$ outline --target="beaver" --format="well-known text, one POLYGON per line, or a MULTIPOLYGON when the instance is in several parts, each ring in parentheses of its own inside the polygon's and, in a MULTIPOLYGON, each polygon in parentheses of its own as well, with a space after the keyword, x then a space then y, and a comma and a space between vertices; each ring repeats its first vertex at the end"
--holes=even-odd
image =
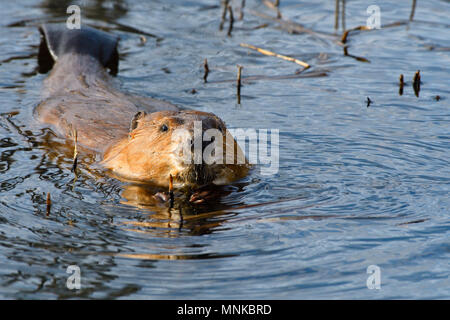
MULTIPOLYGON (((118 73, 119 56, 117 49, 119 38, 108 33, 83 25, 81 29, 67 29, 65 25, 45 24, 39 27, 41 35, 41 43, 38 56, 40 71, 44 73, 51 70, 43 85, 42 101, 35 109, 36 118, 48 125, 60 136, 72 139, 73 132, 77 132, 77 142, 83 149, 101 155, 100 165, 120 180, 147 183, 154 185, 168 187, 170 175, 175 187, 196 187, 212 184, 227 184, 243 177, 248 173, 249 165, 241 149, 220 118, 211 113, 185 109, 164 101, 129 93, 118 89, 117 78, 112 77, 118 73), (195 135, 204 134, 209 128, 219 132, 223 139, 211 139, 223 154, 222 161, 204 163, 193 159, 199 155, 192 152, 188 159, 180 156, 180 150, 194 150, 195 135), (201 126, 200 134, 194 132, 198 122, 201 126), (175 136, 179 131, 184 134, 175 136)), ((201 151, 206 151, 207 144, 201 139, 201 151)))

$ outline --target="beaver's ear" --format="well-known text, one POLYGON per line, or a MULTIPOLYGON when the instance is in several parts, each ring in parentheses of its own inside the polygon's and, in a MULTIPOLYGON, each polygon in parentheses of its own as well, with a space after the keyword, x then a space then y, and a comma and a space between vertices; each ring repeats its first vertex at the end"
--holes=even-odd
POLYGON ((146 115, 145 111, 138 111, 133 117, 131 121, 129 131, 130 133, 139 126, 138 125, 139 120, 146 116, 146 115))

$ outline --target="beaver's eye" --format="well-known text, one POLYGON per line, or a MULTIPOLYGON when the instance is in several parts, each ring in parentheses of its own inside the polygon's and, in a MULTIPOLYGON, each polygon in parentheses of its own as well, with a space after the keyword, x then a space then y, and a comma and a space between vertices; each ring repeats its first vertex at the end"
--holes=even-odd
POLYGON ((163 124, 160 128, 161 131, 164 132, 168 131, 168 126, 165 124, 163 124))

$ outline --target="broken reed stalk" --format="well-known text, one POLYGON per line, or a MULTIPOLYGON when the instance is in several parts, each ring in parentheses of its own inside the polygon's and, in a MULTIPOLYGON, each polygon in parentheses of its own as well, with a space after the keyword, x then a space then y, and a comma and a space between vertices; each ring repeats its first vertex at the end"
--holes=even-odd
POLYGON ((259 48, 249 44, 243 43, 242 42, 239 46, 244 47, 257 51, 262 54, 270 56, 274 56, 284 60, 293 62, 302 66, 306 69, 310 68, 309 64, 303 61, 287 56, 282 55, 265 49, 259 48))
POLYGON ((171 174, 169 174, 169 192, 170 202, 169 204, 172 209, 174 202, 173 183, 173 178, 171 174))
POLYGON ((417 71, 416 71, 415 75, 414 73, 413 82, 414 86, 420 86, 420 70, 419 70, 417 71))
POLYGON ((49 216, 50 215, 51 205, 51 199, 50 192, 47 193, 46 204, 46 216, 49 216))
POLYGON ((243 20, 244 16, 245 0, 242 0, 241 3, 240 11, 239 20, 243 20))
POLYGON ((401 96, 403 94, 404 82, 404 78, 403 74, 400 74, 399 81, 399 95, 401 96))
POLYGON ((223 9, 221 18, 221 22, 219 27, 219 31, 222 31, 225 21, 228 8, 228 6, 229 0, 222 0, 223 9))
POLYGON ((231 35, 233 27, 234 20, 233 11, 231 5, 228 5, 229 19, 229 26, 227 36, 230 37, 231 37, 231 35))
POLYGON ((355 31, 372 30, 369 27, 361 25, 344 31, 344 32, 341 38, 341 43, 344 44, 347 42, 347 39, 350 32, 355 31))
POLYGON ((411 13, 410 14, 409 21, 412 21, 414 17, 416 4, 416 0, 413 0, 412 3, 411 13))
POLYGON ((239 65, 236 67, 238 67, 237 84, 237 101, 239 105, 241 102, 241 75, 243 67, 239 65))
POLYGON ((342 30, 345 30, 346 29, 345 20, 345 0, 341 0, 342 2, 342 11, 341 16, 342 30))
POLYGON ((263 0, 263 4, 270 9, 271 9, 277 12, 277 19, 281 19, 281 13, 279 9, 279 0, 277 0, 274 2, 273 2, 269 0, 263 0))
POLYGON ((275 3, 269 0, 263 0, 263 4, 267 7, 273 10, 276 10, 279 5, 279 1, 275 1, 275 3))
POLYGON ((210 70, 209 69, 207 58, 205 58, 204 61, 204 74, 203 79, 205 84, 207 82, 207 78, 210 70))
POLYGON ((339 4, 340 0, 335 0, 335 21, 334 28, 337 32, 338 29, 339 21, 339 8, 340 8, 339 4))
POLYGON ((343 47, 344 55, 345 56, 350 57, 358 61, 363 62, 369 63, 371 62, 367 59, 363 57, 356 56, 348 53, 348 47, 346 46, 343 47))
POLYGON ((251 28, 251 30, 256 30, 268 27, 270 25, 266 23, 259 25, 255 27, 251 28))
POLYGON ((419 70, 414 74, 413 81, 413 87, 416 97, 419 97, 420 87, 421 78, 420 74, 420 70, 419 70))
POLYGON ((345 30, 343 34, 342 35, 341 39, 341 43, 345 44, 347 41, 348 35, 351 30, 345 30))
POLYGON ((275 0, 275 3, 274 4, 276 8, 277 14, 277 18, 280 19, 282 18, 281 13, 279 8, 280 4, 280 1, 279 0, 275 0))
POLYGON ((277 18, 280 19, 282 18, 281 13, 281 12, 277 6, 277 18))
POLYGON ((72 134, 74 141, 74 149, 73 160, 73 164, 71 170, 72 173, 73 171, 76 175, 77 164, 78 160, 77 141, 77 131, 75 128, 72 130, 72 134))

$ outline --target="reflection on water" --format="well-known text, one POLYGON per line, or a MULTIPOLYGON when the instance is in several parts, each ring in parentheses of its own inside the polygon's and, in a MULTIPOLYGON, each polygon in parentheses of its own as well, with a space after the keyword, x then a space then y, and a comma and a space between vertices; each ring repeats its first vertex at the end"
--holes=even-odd
MULTIPOLYGON (((208 201, 196 202, 192 191, 177 190, 173 206, 162 200, 166 191, 146 185, 125 183, 116 179, 96 165, 99 159, 81 151, 76 177, 71 171, 74 146, 34 120, 33 109, 39 101, 43 75, 37 72, 38 33, 36 26, 45 21, 65 21, 68 1, 42 1, 34 6, 22 0, 5 8, 0 35, 0 194, 0 297, 5 298, 318 298, 449 298, 449 221, 448 217, 450 176, 449 149, 449 54, 448 1, 418 2, 413 22, 408 21, 411 3, 380 2, 382 30, 354 30, 342 42, 343 30, 334 30, 334 1, 280 1, 281 20, 259 0, 246 1, 243 20, 235 20, 231 37, 227 37, 228 17, 224 22, 223 31, 219 31, 222 10, 218 1, 78 1, 82 11, 82 22, 120 35, 121 60, 117 77, 125 90, 162 99, 194 109, 216 113, 231 128, 280 129, 280 171, 274 176, 261 176, 257 168, 246 178, 229 186, 207 189, 208 201), (312 68, 301 72, 294 63, 241 48, 239 43, 246 43, 307 62, 312 68), (67 265, 78 265, 82 273, 82 289, 76 292, 65 288, 67 265), (374 264, 382 269, 382 290, 375 293, 366 287, 367 267, 374 264), (236 105, 236 65, 242 65, 241 105, 236 105), (420 69, 420 95, 414 93, 413 76, 420 69), (203 61, 207 57, 210 70, 207 84, 203 80, 203 61), (404 74, 404 88, 399 95, 399 74, 404 74), (51 209, 47 216, 47 192, 51 195, 51 209), (367 96, 372 102, 367 109, 367 96)), ((348 29, 366 24, 365 1, 347 1, 345 23, 348 29)))

